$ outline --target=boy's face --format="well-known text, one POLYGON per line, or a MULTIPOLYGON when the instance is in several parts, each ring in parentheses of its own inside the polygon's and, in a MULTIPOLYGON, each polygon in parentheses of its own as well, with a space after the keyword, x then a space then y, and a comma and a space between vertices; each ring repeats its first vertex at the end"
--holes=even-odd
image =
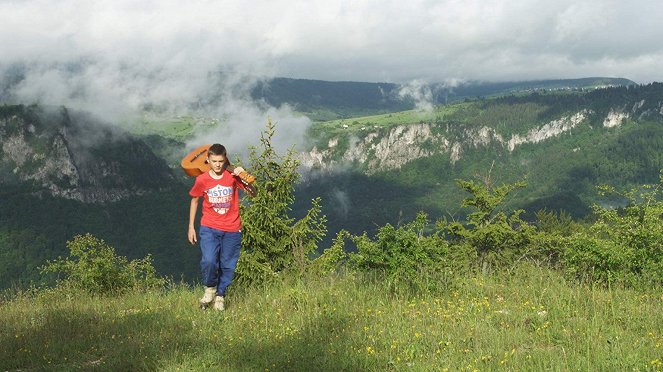
POLYGON ((210 164, 211 168, 214 172, 218 174, 222 172, 223 171, 223 167, 225 160, 225 156, 221 155, 209 155, 208 158, 208 163, 210 164))

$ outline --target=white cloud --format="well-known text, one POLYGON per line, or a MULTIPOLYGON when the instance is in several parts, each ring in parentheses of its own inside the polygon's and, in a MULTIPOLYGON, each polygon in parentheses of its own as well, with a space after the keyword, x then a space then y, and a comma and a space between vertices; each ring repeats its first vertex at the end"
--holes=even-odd
POLYGON ((432 90, 426 82, 422 80, 414 80, 400 86, 398 93, 399 97, 406 99, 410 99, 414 101, 415 106, 418 111, 429 112, 433 111, 435 103, 432 90))
MULTIPOLYGON (((138 2, 131 0, 0 0, 0 73, 5 73, 20 64, 27 66, 25 80, 12 90, 14 100, 39 100, 46 103, 71 105, 113 117, 129 114, 146 103, 153 103, 176 112, 222 89, 235 89, 248 77, 281 76, 333 80, 406 82, 415 81, 441 82, 455 80, 516 80, 597 76, 627 77, 640 82, 662 81, 660 61, 663 57, 663 4, 657 0, 636 0, 628 2, 613 0, 508 1, 504 0, 418 0, 409 2, 390 0, 295 1, 279 0, 246 2, 238 0, 207 1, 151 0, 138 2), (220 82, 214 74, 224 70, 224 81, 220 82)), ((227 91, 224 96, 231 107, 243 97, 228 96, 227 91)), ((261 117, 268 112, 253 107, 261 117)))

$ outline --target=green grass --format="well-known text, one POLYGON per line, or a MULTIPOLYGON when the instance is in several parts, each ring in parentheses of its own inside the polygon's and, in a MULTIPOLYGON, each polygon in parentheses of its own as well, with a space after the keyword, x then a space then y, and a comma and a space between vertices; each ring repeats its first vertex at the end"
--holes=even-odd
POLYGON ((583 286, 567 282, 556 272, 522 265, 510 274, 456 278, 442 292, 413 294, 406 291, 389 292, 381 281, 350 274, 291 280, 263 288, 234 288, 225 312, 201 311, 196 306, 201 290, 180 286, 161 292, 135 293, 113 298, 91 297, 59 290, 18 294, 0 304, 0 370, 210 370, 316 370, 320 371, 365 370, 662 370, 663 355, 663 300, 659 287, 647 292, 583 286))
POLYGON ((201 133, 207 131, 220 125, 219 120, 207 117, 181 116, 173 118, 166 118, 155 115, 145 114, 140 122, 130 125, 129 130, 132 134, 139 136, 158 135, 179 141, 183 141, 191 137, 196 133, 201 133))
POLYGON ((368 129, 373 130, 377 128, 387 128, 398 125, 418 123, 422 121, 426 122, 430 122, 438 119, 442 120, 446 117, 460 110, 466 109, 472 103, 458 103, 450 105, 443 105, 435 106, 434 110, 430 112, 417 110, 410 110, 385 114, 366 116, 335 120, 328 121, 316 124, 316 129, 328 134, 335 134, 348 132, 353 133, 368 129), (343 127, 347 124, 347 128, 343 127))

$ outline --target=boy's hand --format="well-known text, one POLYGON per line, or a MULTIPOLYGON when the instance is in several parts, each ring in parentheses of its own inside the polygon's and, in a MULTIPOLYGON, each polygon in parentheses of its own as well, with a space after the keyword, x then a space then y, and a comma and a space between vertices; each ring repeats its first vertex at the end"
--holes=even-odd
POLYGON ((237 166, 239 167, 235 167, 233 171, 233 175, 238 176, 243 172, 245 172, 245 170, 241 167, 237 166))
POLYGON ((197 235, 194 227, 189 227, 188 234, 188 239, 189 241, 192 245, 196 243, 197 241, 197 235))

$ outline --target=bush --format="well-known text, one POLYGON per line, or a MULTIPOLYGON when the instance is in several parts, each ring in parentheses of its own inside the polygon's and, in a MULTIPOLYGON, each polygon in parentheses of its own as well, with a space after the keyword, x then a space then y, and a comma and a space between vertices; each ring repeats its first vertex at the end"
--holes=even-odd
POLYGON ((473 251, 477 258, 477 265, 485 271, 497 268, 510 267, 519 260, 525 258, 534 258, 541 253, 533 243, 537 236, 535 227, 530 225, 520 217, 522 210, 517 210, 508 215, 500 209, 504 201, 512 190, 526 186, 525 182, 520 182, 493 187, 490 181, 483 184, 470 181, 458 180, 458 185, 472 195, 462 201, 462 206, 475 208, 467 217, 466 222, 440 220, 437 224, 438 228, 446 232, 453 246, 461 247, 465 250, 473 251))
POLYGON ((60 257, 54 261, 49 261, 42 269, 42 273, 63 273, 66 278, 58 280, 58 286, 62 286, 85 290, 90 293, 105 294, 117 294, 129 290, 140 290, 160 287, 165 284, 165 280, 158 277, 152 263, 150 255, 142 259, 129 261, 125 256, 116 256, 114 248, 90 234, 75 236, 73 240, 67 241, 67 246, 70 252, 70 256, 64 259, 60 257))
POLYGON ((339 269, 345 262, 347 258, 347 255, 344 249, 345 245, 345 240, 351 237, 350 233, 345 230, 342 230, 338 232, 332 244, 332 246, 324 250, 321 255, 314 259, 307 268, 307 272, 316 275, 321 275, 333 273, 339 270, 339 269))
MULTIPOLYGON (((596 221, 586 232, 577 233, 569 237, 563 253, 563 260, 568 272, 577 277, 605 284, 619 283, 633 286, 644 285, 663 285, 663 203, 661 197, 662 182, 658 186, 649 185, 620 195, 631 201, 627 206, 617 209, 612 209, 594 206, 596 221)), ((604 185, 599 192, 604 195, 617 192, 613 189, 604 185)))
POLYGON ((633 273, 630 267, 634 262, 634 258, 631 251, 625 250, 613 241, 602 239, 583 233, 578 233, 567 241, 564 254, 564 263, 565 271, 573 277, 587 282, 608 283, 613 283, 618 282, 623 283, 633 279, 633 273))
POLYGON ((374 239, 369 238, 367 234, 350 237, 357 247, 357 252, 349 255, 350 268, 365 272, 375 272, 382 278, 386 280, 386 285, 397 287, 403 283, 417 289, 434 289, 436 285, 435 281, 421 280, 430 278, 442 279, 447 275, 466 268, 469 258, 466 252, 451 251, 449 245, 445 239, 436 232, 425 234, 425 229, 430 227, 426 213, 420 212, 414 221, 397 228, 387 224, 380 228, 374 239))

